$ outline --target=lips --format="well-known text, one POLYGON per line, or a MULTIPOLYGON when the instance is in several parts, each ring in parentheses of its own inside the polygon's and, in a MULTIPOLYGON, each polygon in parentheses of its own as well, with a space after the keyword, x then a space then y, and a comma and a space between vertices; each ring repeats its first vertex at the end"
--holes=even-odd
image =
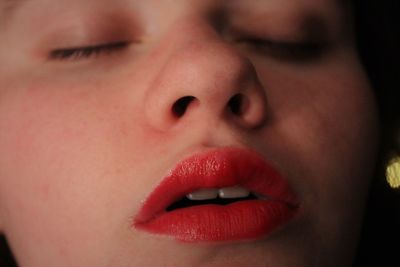
POLYGON ((183 242, 203 242, 250 240, 263 238, 292 219, 298 209, 298 201, 288 183, 273 166, 269 164, 258 154, 249 150, 234 148, 223 148, 196 154, 178 163, 146 199, 141 209, 134 219, 133 226, 138 229, 154 234, 168 236, 183 242), (187 206, 170 210, 169 207, 190 193, 205 189, 221 189, 231 187, 240 187, 250 191, 254 198, 239 199, 233 203, 221 205, 215 204, 210 204, 187 206))

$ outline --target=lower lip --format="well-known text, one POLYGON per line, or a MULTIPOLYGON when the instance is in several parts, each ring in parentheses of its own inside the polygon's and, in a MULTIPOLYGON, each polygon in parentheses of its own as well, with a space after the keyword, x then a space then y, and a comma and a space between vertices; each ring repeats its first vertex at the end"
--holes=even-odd
POLYGON ((179 209, 172 211, 163 213, 147 222, 137 224, 136 227, 152 233, 173 237, 177 240, 185 242, 229 241, 248 240, 259 239, 269 234, 280 226, 291 220, 295 213, 296 209, 282 202, 265 200, 247 200, 237 202, 227 205, 202 205, 179 209))

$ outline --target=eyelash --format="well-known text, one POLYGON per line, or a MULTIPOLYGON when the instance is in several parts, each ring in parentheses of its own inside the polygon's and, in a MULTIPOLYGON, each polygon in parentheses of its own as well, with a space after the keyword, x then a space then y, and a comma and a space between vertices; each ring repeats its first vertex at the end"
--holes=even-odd
MULTIPOLYGON (((264 55, 271 56, 280 60, 302 62, 317 59, 322 53, 325 46, 323 43, 313 42, 297 42, 275 41, 271 41, 266 39, 256 38, 246 38, 242 39, 236 40, 237 43, 247 45, 256 52, 264 55)), ((124 41, 110 43, 98 44, 90 46, 56 49, 51 52, 49 57, 53 60, 81 60, 88 59, 105 54, 110 54, 126 48, 130 42, 124 41)))
POLYGON ((128 46, 129 42, 125 41, 120 41, 118 42, 108 43, 92 45, 93 46, 87 46, 68 48, 56 49, 50 52, 49 58, 55 60, 77 60, 90 59, 88 58, 99 56, 103 54, 109 54, 123 49, 128 46))
POLYGON ((313 41, 304 41, 300 42, 284 41, 273 41, 265 39, 257 38, 238 39, 238 43, 242 43, 248 46, 256 52, 282 60, 289 61, 296 61, 300 62, 305 61, 316 59, 323 54, 325 48, 327 48, 325 43, 321 42, 313 41))

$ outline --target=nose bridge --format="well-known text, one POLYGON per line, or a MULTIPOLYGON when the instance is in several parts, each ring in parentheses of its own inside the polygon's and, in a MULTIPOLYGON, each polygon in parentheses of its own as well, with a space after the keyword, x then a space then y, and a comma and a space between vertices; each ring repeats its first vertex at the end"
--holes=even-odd
POLYGON ((195 108, 198 116, 211 116, 215 119, 221 118, 229 105, 234 106, 237 101, 244 105, 251 100, 261 106, 265 101, 265 96, 251 62, 240 54, 231 44, 225 42, 211 24, 197 19, 186 23, 181 23, 173 25, 166 34, 160 45, 157 49, 166 49, 156 54, 164 54, 162 67, 155 76, 146 101, 153 104, 148 105, 148 112, 155 125, 165 128, 177 122, 177 114, 173 112, 176 105, 184 105, 184 111, 189 113, 195 108), (155 97, 158 101, 152 101, 155 97))
POLYGON ((178 55, 174 56, 178 64, 182 64, 181 67, 187 71, 187 78, 196 79, 197 86, 192 88, 201 99, 206 99, 210 97, 218 95, 222 101, 224 97, 229 97, 232 93, 240 88, 244 89, 243 83, 252 81, 252 67, 246 58, 239 56, 238 52, 229 47, 228 45, 220 41, 213 40, 207 41, 202 41, 190 43, 183 47, 182 52, 178 51, 178 55))
POLYGON ((236 90, 233 88, 238 87, 238 83, 245 82, 246 78, 250 82, 254 73, 252 65, 248 59, 240 55, 238 51, 229 44, 224 41, 219 34, 210 23, 196 19, 191 23, 187 23, 183 26, 177 26, 177 29, 171 29, 176 36, 167 60, 167 64, 163 71, 169 72, 168 76, 174 75, 173 72, 179 73, 182 79, 186 79, 190 82, 196 81, 196 86, 190 87, 198 94, 204 93, 205 98, 211 92, 212 94, 219 93, 225 93, 229 94, 229 91, 236 90), (218 87, 220 90, 214 90, 213 85, 218 87))

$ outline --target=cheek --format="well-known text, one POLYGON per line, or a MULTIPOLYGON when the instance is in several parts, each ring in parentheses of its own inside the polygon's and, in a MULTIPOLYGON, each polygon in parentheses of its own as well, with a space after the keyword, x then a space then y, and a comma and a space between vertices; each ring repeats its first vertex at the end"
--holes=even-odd
MULTIPOLYGON (((270 122, 272 130, 266 132, 267 137, 272 132, 276 132, 276 139, 280 136, 286 140, 279 145, 295 151, 296 158, 311 162, 303 165, 310 169, 318 169, 336 173, 359 170, 363 175, 356 175, 347 182, 365 181, 365 174, 370 174, 373 167, 374 157, 378 144, 378 127, 377 108, 374 95, 362 68, 354 57, 348 55, 347 59, 341 58, 320 68, 309 69, 305 68, 304 72, 291 73, 291 79, 287 79, 289 73, 276 71, 272 76, 264 80, 266 86, 271 107, 270 122)), ((317 180, 321 182, 336 182, 322 176, 317 180)), ((347 179, 349 175, 343 175, 343 179, 347 179)))
POLYGON ((321 246, 331 251, 337 251, 347 249, 351 251, 349 247, 343 247, 343 241, 351 247, 357 235, 370 179, 373 174, 378 143, 378 128, 377 109, 373 93, 359 65, 350 61, 348 64, 341 64, 330 69, 324 69, 293 79, 289 82, 285 80, 285 75, 275 75, 274 80, 270 80, 271 125, 271 130, 265 132, 265 140, 278 156, 285 170, 289 170, 288 176, 293 178, 293 182, 304 200, 304 209, 315 233, 319 235, 321 246))
POLYGON ((20 253, 29 255, 39 246, 49 250, 49 255, 58 255, 63 254, 78 255, 85 254, 79 248, 87 247, 99 251, 105 251, 105 247, 111 246, 112 242, 96 242, 101 239, 113 240, 116 229, 130 229, 127 225, 130 214, 135 207, 130 203, 140 203, 142 196, 136 192, 128 192, 127 188, 134 189, 141 193, 142 181, 133 178, 141 176, 146 152, 143 147, 148 141, 136 123, 136 109, 129 110, 124 104, 126 96, 121 96, 117 99, 103 91, 95 94, 85 94, 83 89, 73 88, 41 87, 37 86, 26 90, 17 87, 14 94, 2 97, 7 97, 0 109, 0 129, 8 129, 0 132, 0 203, 8 217, 5 221, 6 233, 12 235, 13 245, 19 247, 20 253), (113 213, 112 219, 107 216, 113 213))

